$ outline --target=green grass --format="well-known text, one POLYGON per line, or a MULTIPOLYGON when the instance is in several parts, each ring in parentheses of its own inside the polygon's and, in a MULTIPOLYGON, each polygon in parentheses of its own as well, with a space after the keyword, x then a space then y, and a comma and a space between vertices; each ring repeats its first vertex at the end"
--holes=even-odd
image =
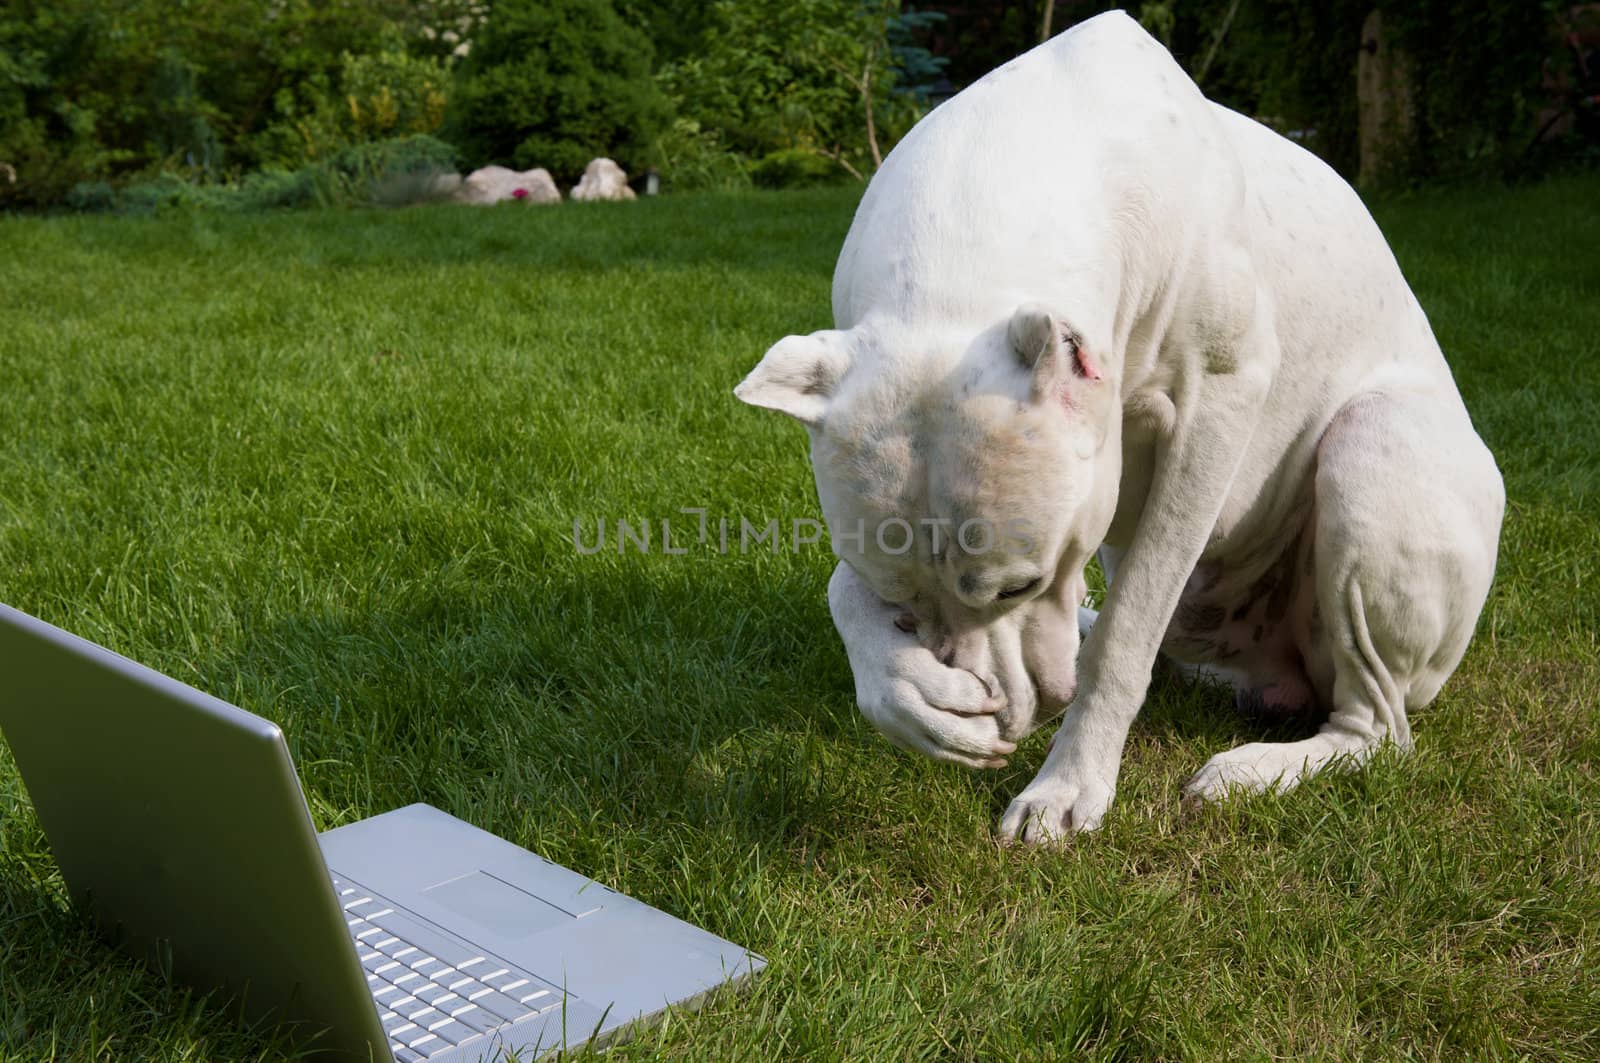
MULTIPOLYGON (((1472 651, 1435 706, 1415 717, 1417 752, 1190 817, 1179 810, 1179 783, 1213 753, 1258 735, 1217 691, 1158 681, 1128 747, 1117 804, 1103 831, 1060 851, 1002 850, 990 826, 1044 758, 1041 734, 998 773, 977 775, 896 753, 860 720, 824 599, 828 552, 577 554, 572 520, 672 517, 684 505, 755 522, 817 515, 802 431, 733 401, 729 390, 777 336, 827 325, 830 270, 855 200, 845 191, 527 209, 0 221, 0 598, 282 723, 322 828, 424 800, 767 955, 772 965, 745 995, 725 995, 617 1050, 614 1058, 1422 1058, 1600 1057, 1600 180, 1589 176, 1515 190, 1457 190, 1380 203, 1378 213, 1448 353, 1478 427, 1501 460, 1511 496, 1498 580, 1472 651)), ((279 1059, 279 1046, 101 946, 73 912, 9 754, 0 743, 0 1057, 7 1059, 279 1059)))

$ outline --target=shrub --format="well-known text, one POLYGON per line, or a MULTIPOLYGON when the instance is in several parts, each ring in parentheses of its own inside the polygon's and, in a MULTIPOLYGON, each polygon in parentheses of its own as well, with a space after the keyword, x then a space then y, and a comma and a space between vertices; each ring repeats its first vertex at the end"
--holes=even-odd
POLYGON ((495 163, 524 169, 541 166, 563 179, 575 179, 592 158, 607 154, 630 170, 646 165, 648 147, 667 123, 670 107, 651 77, 652 47, 644 33, 621 19, 607 0, 503 0, 495 4, 463 63, 449 113, 446 133, 474 166, 495 163))
MULTIPOLYGON (((716 135, 727 150, 752 159, 793 152, 826 159, 858 178, 870 175, 881 155, 919 118, 925 106, 917 93, 902 87, 903 63, 914 65, 918 85, 942 66, 908 38, 911 32, 933 20, 900 13, 898 0, 794 0, 778 6, 746 0, 720 0, 711 6, 699 47, 664 69, 659 78, 680 115, 716 135)), ((796 175, 796 165, 807 165, 820 174, 821 165, 799 162, 799 155, 785 154, 763 171, 772 179, 796 175)))
POLYGON ((751 183, 749 168, 744 156, 732 150, 718 131, 705 129, 694 119, 679 116, 657 141, 652 154, 668 187, 675 190, 729 190, 749 187, 751 183))
MULTIPOLYGON (((269 5, 256 0, 117 0, 8 0, 0 5, 0 161, 14 170, 0 170, 0 207, 58 204, 76 186, 109 180, 113 185, 167 170, 214 184, 248 169, 273 166, 293 170, 308 159, 328 157, 347 144, 436 129, 447 84, 444 59, 408 57, 403 45, 452 0, 277 0, 269 5)), ((456 20, 475 18, 467 2, 456 20)))
POLYGON ((169 172, 116 189, 104 181, 80 183, 69 192, 64 205, 73 210, 147 214, 169 209, 210 209, 241 212, 317 206, 366 205, 399 206, 432 198, 437 175, 455 172, 455 149, 425 134, 346 147, 328 158, 293 170, 269 169, 253 172, 234 182, 191 181, 169 172))
POLYGON ((434 57, 415 57, 396 50, 364 55, 343 54, 336 82, 320 74, 292 89, 280 89, 273 104, 280 117, 251 142, 254 154, 265 164, 291 168, 329 157, 349 145, 372 143, 412 134, 436 134, 443 122, 451 77, 445 61, 434 57))
POLYGON ((849 176, 847 172, 834 160, 800 149, 784 149, 766 155, 750 169, 750 178, 756 186, 767 188, 804 187, 836 182, 849 176))

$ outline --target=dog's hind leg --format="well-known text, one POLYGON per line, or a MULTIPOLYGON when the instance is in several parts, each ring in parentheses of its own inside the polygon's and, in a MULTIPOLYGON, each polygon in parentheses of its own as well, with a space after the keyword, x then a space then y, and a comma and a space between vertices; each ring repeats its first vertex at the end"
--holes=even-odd
POLYGON ((1376 391, 1351 399, 1332 420, 1318 445, 1313 557, 1319 621, 1306 657, 1331 662, 1331 689, 1317 691, 1331 711, 1319 734, 1298 742, 1248 744, 1214 756, 1184 788, 1190 797, 1212 800, 1231 789, 1284 791, 1334 761, 1361 763, 1386 739, 1407 750, 1412 743, 1408 711, 1430 703, 1463 656, 1492 581, 1504 498, 1499 471, 1454 396, 1376 391))

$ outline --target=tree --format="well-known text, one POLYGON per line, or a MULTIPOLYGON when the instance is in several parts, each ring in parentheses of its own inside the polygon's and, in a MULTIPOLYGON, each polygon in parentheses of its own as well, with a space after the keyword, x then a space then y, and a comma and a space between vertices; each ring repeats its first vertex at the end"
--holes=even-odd
POLYGON ((576 178, 591 158, 608 154, 627 168, 639 169, 646 161, 650 144, 669 119, 670 106, 652 78, 652 45, 642 30, 623 21, 608 0, 498 0, 474 40, 462 65, 445 132, 472 165, 495 163, 521 168, 544 167, 563 178, 576 178))
POLYGON ((897 89, 896 54, 889 34, 899 15, 899 0, 794 0, 778 6, 744 0, 719 0, 712 9, 708 27, 696 52, 667 67, 660 77, 681 116, 701 129, 714 131, 722 144, 737 154, 758 159, 780 153, 801 153, 827 159, 858 178, 870 175, 887 149, 921 114, 920 100, 897 89))

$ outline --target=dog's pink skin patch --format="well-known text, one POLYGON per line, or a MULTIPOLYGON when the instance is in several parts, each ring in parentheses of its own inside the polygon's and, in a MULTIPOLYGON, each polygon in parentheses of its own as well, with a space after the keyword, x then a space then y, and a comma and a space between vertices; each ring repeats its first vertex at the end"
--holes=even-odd
MULTIPOLYGON (((1090 356, 1082 345, 1076 345, 1074 352, 1074 368, 1076 376, 1089 381, 1099 381, 1103 379, 1102 371, 1095 360, 1090 356)), ((1053 390, 1053 396, 1058 405, 1070 413, 1077 413, 1079 405, 1073 393, 1077 382, 1071 380, 1057 382, 1053 390)))
POLYGON ((1096 362, 1088 353, 1083 345, 1079 344, 1075 351, 1075 364, 1079 374, 1092 381, 1098 381, 1102 379, 1102 371, 1096 362))

